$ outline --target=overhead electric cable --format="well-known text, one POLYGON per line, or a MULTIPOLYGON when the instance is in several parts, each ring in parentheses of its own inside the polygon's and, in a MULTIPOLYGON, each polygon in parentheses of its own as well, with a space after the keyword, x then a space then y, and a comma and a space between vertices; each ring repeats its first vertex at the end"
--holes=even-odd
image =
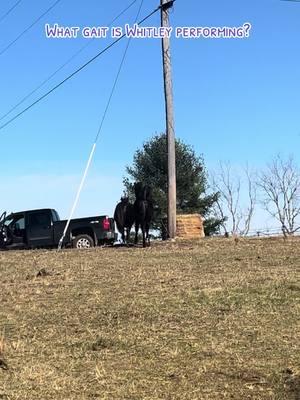
POLYGON ((1 18, 0 16, 0 23, 16 8, 21 2, 23 0, 19 0, 3 15, 2 16, 1 18))
MULTIPOLYGON (((35 93, 40 89, 47 83, 59 72, 65 67, 69 64, 84 50, 91 44, 96 40, 96 38, 92 38, 86 43, 65 62, 57 69, 50 75, 45 79, 34 89, 28 94, 25 96, 16 104, 8 111, 0 117, 0 122, 4 119, 9 115, 35 93)), ((109 27, 129 10, 138 0, 134 0, 113 19, 107 26, 109 27)))
MULTIPOLYGON (((128 50, 132 38, 130 37, 127 42, 127 43, 121 62, 113 85, 111 91, 108 101, 101 120, 97 134, 95 138, 95 143, 97 142, 103 126, 109 107, 115 90, 118 82, 121 71, 123 67, 128 50)), ((136 23, 141 11, 144 1, 145 0, 141 0, 141 3, 134 23, 136 23)))
MULTIPOLYGON (((84 69, 90 64, 102 55, 119 42, 126 36, 125 32, 120 38, 118 38, 90 59, 84 64, 69 75, 63 80, 36 100, 5 123, 0 126, 0 130, 4 129, 7 126, 22 115, 48 96, 65 83, 84 69)), ((161 9, 161 6, 159 6, 136 24, 140 25, 161 9)))
POLYGON ((25 34, 34 26, 47 14, 62 0, 57 0, 44 12, 34 21, 23 31, 11 42, 4 48, 0 51, 0 56, 1 56, 14 44, 25 34))
MULTIPOLYGON (((93 144, 84 173, 81 180, 71 211, 58 245, 58 250, 61 250, 65 236, 69 227, 70 222, 76 209, 83 186, 87 176, 88 171, 96 149, 97 142, 105 120, 110 104, 118 82, 120 75, 122 69, 124 64, 129 47, 131 40, 131 36, 127 42, 124 53, 122 58, 111 90, 110 95, 101 120, 100 125, 93 144)), ((144 1, 145 0, 141 0, 141 3, 138 10, 134 23, 136 23, 139 17, 144 1)))

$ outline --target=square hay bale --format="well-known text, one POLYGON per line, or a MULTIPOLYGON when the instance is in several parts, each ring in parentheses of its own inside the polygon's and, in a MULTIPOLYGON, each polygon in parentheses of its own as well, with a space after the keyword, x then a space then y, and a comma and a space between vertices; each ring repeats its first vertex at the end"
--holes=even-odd
POLYGON ((205 236, 204 232, 203 219, 200 214, 186 214, 184 215, 177 215, 176 221, 177 229, 177 237, 181 238, 190 239, 197 238, 202 238, 205 236))

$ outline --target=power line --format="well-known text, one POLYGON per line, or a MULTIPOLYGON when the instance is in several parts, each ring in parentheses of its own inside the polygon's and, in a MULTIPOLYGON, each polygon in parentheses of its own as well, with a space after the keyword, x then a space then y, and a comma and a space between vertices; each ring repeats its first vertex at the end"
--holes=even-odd
POLYGON ((0 56, 1 56, 14 44, 25 34, 35 25, 47 14, 62 0, 57 0, 44 12, 34 21, 23 31, 11 42, 4 48, 0 52, 0 56))
MULTIPOLYGON (((69 75, 63 80, 47 92, 16 115, 7 121, 7 122, 0 126, 0 130, 1 130, 10 124, 41 101, 47 97, 53 92, 80 72, 99 57, 102 55, 119 42, 126 36, 125 32, 120 38, 118 38, 90 59, 84 64, 69 75)), ((159 6, 136 24, 140 25, 147 20, 158 11, 162 8, 159 6)))
MULTIPOLYGON (((85 181, 95 152, 98 139, 105 119, 112 99, 114 93, 119 79, 122 68, 124 64, 129 47, 131 40, 131 36, 127 42, 123 56, 121 60, 120 65, 115 78, 106 107, 103 114, 101 122, 90 153, 89 158, 82 177, 71 211, 58 245, 58 250, 61 250, 63 242, 69 226, 71 220, 75 211, 85 181)), ((135 24, 139 17, 144 1, 145 0, 141 0, 141 3, 139 7, 138 12, 135 19, 135 24)))
MULTIPOLYGON (((9 115, 18 107, 22 104, 35 93, 40 89, 54 77, 59 72, 65 67, 69 64, 84 50, 96 40, 96 38, 92 38, 86 43, 76 52, 64 63, 50 75, 45 79, 35 88, 28 94, 25 96, 16 104, 13 107, 0 117, 0 121, 1 121, 9 115)), ((108 25, 108 27, 111 27, 114 22, 116 21, 130 9, 138 0, 134 0, 113 19, 108 25)))
MULTIPOLYGON (((131 37, 130 37, 127 42, 127 43, 118 71, 108 100, 107 105, 104 111, 100 125, 97 134, 95 138, 95 143, 97 142, 103 126, 109 107, 115 90, 118 82, 121 71, 123 67, 128 50, 129 46, 131 42, 131 37)), ((136 23, 139 17, 144 1, 145 0, 141 0, 141 3, 134 23, 136 23)))
POLYGON ((0 16, 0 23, 16 8, 21 2, 23 0, 18 0, 1 18, 0 16))

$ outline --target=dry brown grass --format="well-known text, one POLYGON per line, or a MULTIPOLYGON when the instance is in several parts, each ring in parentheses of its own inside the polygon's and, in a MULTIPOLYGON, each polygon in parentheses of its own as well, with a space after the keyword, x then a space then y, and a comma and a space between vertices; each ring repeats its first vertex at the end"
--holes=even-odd
POLYGON ((300 400, 300 240, 252 240, 210 239, 197 242, 158 244, 149 249, 124 248, 83 251, 70 250, 61 252, 50 251, 0 252, 0 335, 1 359, 8 368, 0 368, 0 399, 11 400, 107 399, 111 400, 200 399, 255 399, 300 400))

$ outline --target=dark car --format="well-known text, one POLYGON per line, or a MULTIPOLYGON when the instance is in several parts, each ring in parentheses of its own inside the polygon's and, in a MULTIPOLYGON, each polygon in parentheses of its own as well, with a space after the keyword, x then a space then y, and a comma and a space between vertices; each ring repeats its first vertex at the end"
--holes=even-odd
MULTIPOLYGON (((57 212, 53 209, 39 209, 12 213, 8 215, 4 212, 0 218, 0 249, 16 249, 39 248, 46 248, 57 247, 62 236, 67 222, 66 220, 61 221, 57 212)), ((115 226, 114 219, 107 216, 95 216, 93 217, 81 218, 71 220, 62 244, 63 247, 88 248, 105 244, 113 244, 117 237, 115 230, 115 226)))

